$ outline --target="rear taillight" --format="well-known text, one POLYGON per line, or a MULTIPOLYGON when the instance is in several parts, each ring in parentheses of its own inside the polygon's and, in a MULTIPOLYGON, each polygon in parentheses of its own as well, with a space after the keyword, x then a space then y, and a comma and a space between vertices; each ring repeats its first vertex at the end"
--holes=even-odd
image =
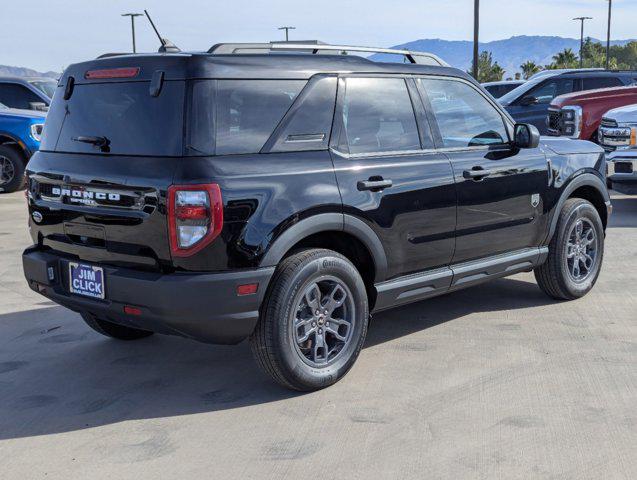
POLYGON ((204 184, 200 185, 173 185, 168 188, 168 215, 170 244, 172 256, 183 257, 192 255, 198 252, 215 239, 221 231, 223 226, 223 205, 220 188, 217 184, 204 184))

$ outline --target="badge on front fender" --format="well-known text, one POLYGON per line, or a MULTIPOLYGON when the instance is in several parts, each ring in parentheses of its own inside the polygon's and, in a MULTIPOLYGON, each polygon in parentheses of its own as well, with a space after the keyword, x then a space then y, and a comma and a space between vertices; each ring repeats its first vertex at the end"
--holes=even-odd
POLYGON ((533 208, 535 208, 539 205, 540 201, 540 195, 536 193, 531 195, 531 204, 533 208))

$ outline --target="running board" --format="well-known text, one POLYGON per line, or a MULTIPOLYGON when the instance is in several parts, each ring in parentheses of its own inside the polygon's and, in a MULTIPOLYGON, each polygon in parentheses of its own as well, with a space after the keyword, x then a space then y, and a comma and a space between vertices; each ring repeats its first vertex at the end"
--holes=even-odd
POLYGON ((425 272, 405 276, 375 285, 377 296, 374 311, 378 311, 418 301, 485 282, 492 279, 508 276, 517 273, 531 270, 545 261, 548 254, 548 246, 538 248, 530 248, 508 253, 463 263, 425 272))

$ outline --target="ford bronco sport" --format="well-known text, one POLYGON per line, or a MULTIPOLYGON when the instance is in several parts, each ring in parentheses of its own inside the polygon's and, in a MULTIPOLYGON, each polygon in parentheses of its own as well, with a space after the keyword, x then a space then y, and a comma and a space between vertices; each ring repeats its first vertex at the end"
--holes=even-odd
POLYGON ((221 45, 206 53, 168 53, 112 56, 71 66, 63 73, 45 126, 42 145, 27 166, 30 235, 34 244, 23 253, 24 274, 32 290, 81 314, 86 324, 101 334, 123 340, 139 339, 155 333, 179 335, 204 342, 232 344, 249 338, 257 363, 279 383, 291 389, 313 390, 335 383, 352 367, 364 343, 370 314, 519 272, 534 270, 540 288, 556 300, 580 298, 593 287, 601 268, 610 202, 604 178, 604 152, 594 143, 556 138, 541 139, 535 127, 514 123, 506 111, 469 76, 424 53, 402 52, 410 63, 377 63, 359 56, 337 54, 350 47, 294 45, 282 54, 276 47, 244 50, 221 45))

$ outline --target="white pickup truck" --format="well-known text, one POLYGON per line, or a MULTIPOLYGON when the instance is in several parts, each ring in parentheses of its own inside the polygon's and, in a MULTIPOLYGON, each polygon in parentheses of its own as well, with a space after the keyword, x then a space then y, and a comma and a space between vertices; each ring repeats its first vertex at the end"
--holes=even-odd
POLYGON ((637 194, 637 105, 631 105, 611 110, 604 115, 598 134, 599 143, 607 151, 607 174, 610 187, 619 192, 629 194, 637 194))

